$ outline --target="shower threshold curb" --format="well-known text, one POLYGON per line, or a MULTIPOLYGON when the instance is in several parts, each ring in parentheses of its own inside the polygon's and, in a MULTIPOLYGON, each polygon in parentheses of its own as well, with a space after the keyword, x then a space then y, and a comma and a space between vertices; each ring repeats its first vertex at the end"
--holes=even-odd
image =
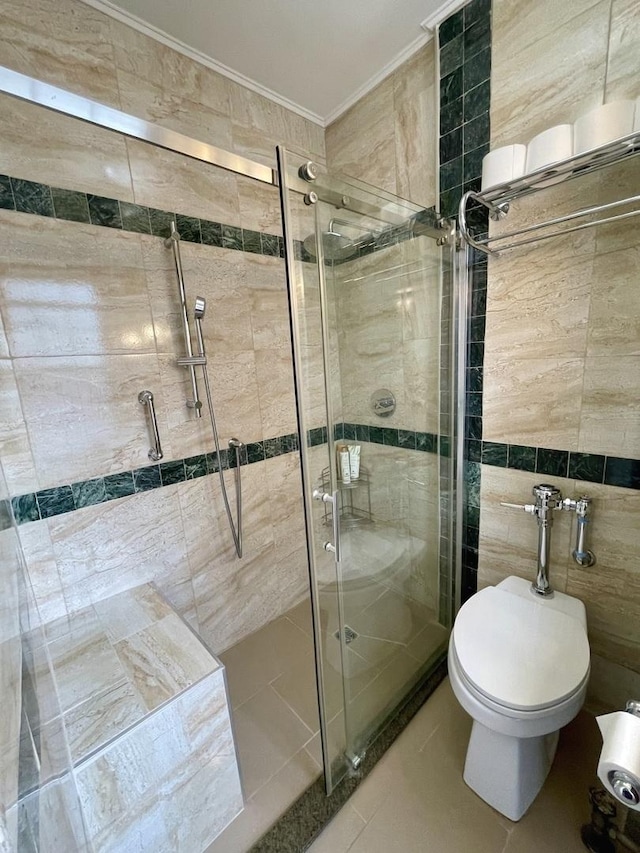
POLYGON ((249 849, 248 853, 302 853, 309 848, 316 838, 344 805, 444 679, 447 674, 447 654, 445 649, 439 657, 433 668, 399 709, 396 715, 381 730, 370 745, 357 771, 343 779, 329 796, 325 795, 324 776, 319 777, 290 807, 268 831, 249 849))

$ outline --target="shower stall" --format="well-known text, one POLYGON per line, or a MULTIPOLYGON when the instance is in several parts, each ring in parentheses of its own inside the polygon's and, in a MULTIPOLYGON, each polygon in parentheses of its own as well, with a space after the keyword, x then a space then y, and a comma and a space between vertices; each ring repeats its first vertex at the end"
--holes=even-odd
POLYGON ((3 736, 4 786, 0 811, 0 849, 18 853, 119 850, 157 849, 225 851, 248 849, 292 803, 314 785, 333 793, 345 775, 360 772, 370 747, 429 678, 442 673, 455 599, 454 298, 455 243, 451 225, 434 211, 309 165, 306 156, 278 147, 277 170, 6 69, 0 69, 2 111, 11 130, 0 164, 0 215, 5 231, 0 292, 0 364, 11 425, 1 458, 7 473, 3 543, 2 681, 11 711, 3 736), (338 445, 360 459, 348 483, 336 464, 338 445), (51 138, 37 135, 46 115, 51 138), (48 152, 57 139, 55 170, 48 152))
POLYGON ((297 404, 325 776, 328 793, 347 771, 359 768, 370 742, 444 654, 453 610, 453 520, 451 516, 453 473, 450 427, 452 349, 449 341, 454 245, 452 225, 434 212, 358 182, 320 173, 316 166, 281 148, 277 149, 290 305, 297 404), (356 448, 359 462, 355 478, 341 476, 337 448, 356 448))

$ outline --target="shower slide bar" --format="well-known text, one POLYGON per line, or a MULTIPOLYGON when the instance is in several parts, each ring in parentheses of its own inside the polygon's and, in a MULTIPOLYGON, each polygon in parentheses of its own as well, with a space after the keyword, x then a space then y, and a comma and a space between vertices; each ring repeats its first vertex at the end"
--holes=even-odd
POLYGON ((207 361, 202 324, 206 309, 206 300, 201 296, 196 297, 194 308, 194 316, 198 353, 194 355, 193 350, 180 247, 180 236, 176 226, 176 221, 172 219, 170 236, 164 241, 166 246, 172 249, 175 264, 185 342, 186 356, 177 358, 177 364, 189 369, 193 398, 186 401, 187 407, 193 409, 197 418, 202 418, 202 403, 199 397, 196 375, 196 367, 201 367, 215 450, 222 497, 237 556, 242 558, 242 511, 241 450, 244 445, 239 439, 232 437, 228 443, 228 450, 234 452, 235 460, 236 520, 234 521, 229 502, 224 475, 224 468, 221 457, 220 444, 212 393, 207 368, 207 361))
POLYGON ((180 236, 177 230, 175 220, 171 220, 171 236, 165 240, 165 245, 172 248, 178 283, 182 322, 186 353, 186 357, 178 359, 178 364, 185 367, 189 370, 192 394, 191 398, 186 401, 187 407, 193 409, 197 419, 202 417, 202 403, 199 397, 195 368, 196 364, 205 365, 207 360, 203 357, 195 359, 193 353, 187 306, 182 263, 179 244, 180 236))

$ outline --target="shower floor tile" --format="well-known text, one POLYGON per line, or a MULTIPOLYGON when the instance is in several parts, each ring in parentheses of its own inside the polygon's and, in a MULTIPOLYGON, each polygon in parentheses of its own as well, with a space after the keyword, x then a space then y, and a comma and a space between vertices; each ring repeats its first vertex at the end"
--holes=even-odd
POLYGON ((463 783, 462 774, 471 721, 455 699, 447 678, 437 690, 352 796, 348 802, 308 850, 313 853, 386 853, 390 850, 420 853, 427 850, 452 853, 585 853, 579 834, 581 825, 588 821, 590 812, 588 797, 589 786, 596 784, 595 769, 601 743, 594 717, 584 711, 562 731, 557 756, 545 786, 527 814, 517 823, 513 823, 483 802, 463 783))

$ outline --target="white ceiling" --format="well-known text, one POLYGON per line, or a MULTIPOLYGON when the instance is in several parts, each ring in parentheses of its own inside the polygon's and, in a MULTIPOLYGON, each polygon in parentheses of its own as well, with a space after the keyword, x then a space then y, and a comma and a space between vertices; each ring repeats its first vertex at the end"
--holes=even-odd
POLYGON ((431 28, 464 0, 181 0, 84 0, 91 5, 113 15, 251 87, 322 124, 327 124, 429 39, 431 28))

